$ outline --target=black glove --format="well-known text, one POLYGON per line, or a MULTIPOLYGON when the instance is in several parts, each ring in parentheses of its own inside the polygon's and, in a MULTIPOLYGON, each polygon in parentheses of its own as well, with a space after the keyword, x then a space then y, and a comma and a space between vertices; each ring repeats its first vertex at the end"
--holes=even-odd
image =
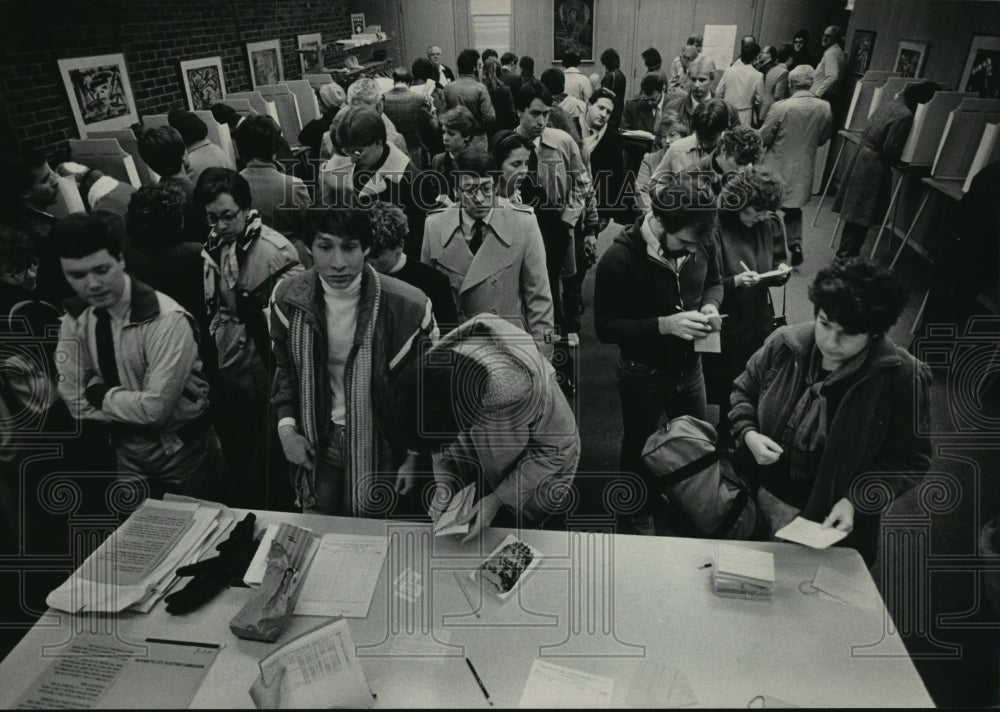
POLYGON ((86 388, 84 395, 89 404, 97 410, 101 410, 104 397, 110 388, 102 382, 97 382, 86 388))
POLYGON ((176 572, 179 577, 193 576, 192 580, 182 589, 169 595, 165 599, 167 613, 180 614, 195 610, 213 598, 218 592, 227 587, 234 578, 242 576, 254 555, 258 542, 254 540, 254 527, 256 516, 249 512, 244 519, 236 525, 226 540, 217 545, 216 550, 220 552, 218 556, 181 567, 176 572))

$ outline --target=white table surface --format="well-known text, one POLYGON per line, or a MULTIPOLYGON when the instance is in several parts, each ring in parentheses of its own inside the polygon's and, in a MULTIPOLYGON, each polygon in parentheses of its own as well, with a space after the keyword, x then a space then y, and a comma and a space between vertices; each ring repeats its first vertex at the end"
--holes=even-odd
MULTIPOLYGON (((701 707, 742 707, 759 694, 797 705, 834 707, 929 706, 934 705, 898 637, 883 632, 894 628, 861 557, 851 549, 835 548, 819 551, 784 543, 735 544, 773 551, 777 581, 770 602, 719 597, 712 593, 708 567, 717 542, 706 540, 525 530, 520 537, 544 553, 543 566, 525 580, 520 593, 501 604, 490 596, 481 601, 474 583, 466 586, 482 617, 474 617, 452 574, 467 575, 510 531, 492 528, 480 543, 462 546, 457 539, 431 539, 426 525, 258 511, 258 527, 282 520, 317 531, 390 535, 389 550, 367 619, 350 619, 350 627, 378 707, 487 707, 487 703, 462 658, 470 657, 498 707, 516 707, 535 658, 615 679, 613 705, 629 706, 634 679, 653 662, 684 672, 701 707), (870 608, 845 605, 799 591, 799 584, 811 581, 819 564, 830 566, 864 587, 872 598, 870 608), (394 654, 395 639, 407 635, 446 642, 438 657, 404 657, 394 654), (411 604, 392 592, 391 580, 409 565, 423 575, 423 599, 411 604), (866 656, 864 647, 878 643, 878 657, 866 656)), ((180 617, 167 614, 161 601, 149 614, 126 613, 110 619, 83 617, 76 625, 114 627, 122 640, 138 642, 153 637, 223 644, 223 648, 192 703, 192 707, 253 707, 248 690, 258 673, 257 662, 276 645, 237 639, 227 625, 252 593, 249 589, 231 588, 197 611, 180 617)), ((0 664, 0 707, 10 707, 50 661, 41 648, 70 640, 75 617, 50 610, 0 664)), ((322 622, 322 617, 296 617, 277 644, 322 622)), ((656 693, 639 704, 653 708, 667 704, 666 685, 653 684, 656 693)))

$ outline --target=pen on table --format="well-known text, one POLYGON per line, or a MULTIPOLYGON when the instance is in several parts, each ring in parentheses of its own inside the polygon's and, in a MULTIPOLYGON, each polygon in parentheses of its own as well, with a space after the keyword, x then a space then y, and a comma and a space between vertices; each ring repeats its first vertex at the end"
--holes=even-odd
POLYGON ((477 618, 480 618, 480 615, 470 596, 463 585, 457 572, 452 572, 458 586, 472 611, 477 618))
POLYGON ((493 702, 478 673, 472 663, 468 658, 464 658, 477 683, 484 695, 488 703, 493 706, 493 702))
POLYGON ((707 563, 699 567, 699 569, 704 569, 713 567, 711 563, 707 563))

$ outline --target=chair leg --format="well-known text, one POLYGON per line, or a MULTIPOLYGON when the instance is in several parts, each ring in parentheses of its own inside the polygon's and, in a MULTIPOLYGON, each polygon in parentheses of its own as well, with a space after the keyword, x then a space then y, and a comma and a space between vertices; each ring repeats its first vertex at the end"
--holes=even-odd
POLYGON ((890 271, 894 268, 919 220, 924 209, 930 198, 930 192, 926 190, 924 196, 912 221, 910 226, 904 236, 901 244, 889 266, 890 271))
POLYGON ((846 139, 841 145, 837 155, 830 175, 821 196, 812 224, 815 228, 822 205, 828 192, 846 144, 846 139))

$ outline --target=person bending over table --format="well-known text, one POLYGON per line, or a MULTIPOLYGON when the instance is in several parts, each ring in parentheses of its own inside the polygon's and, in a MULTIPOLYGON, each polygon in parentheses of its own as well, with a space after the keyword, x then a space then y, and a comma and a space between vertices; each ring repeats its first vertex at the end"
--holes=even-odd
POLYGON ((799 515, 850 533, 841 543, 858 549, 869 566, 875 561, 879 516, 858 516, 857 503, 871 498, 871 487, 888 488, 896 497, 910 488, 930 468, 931 448, 925 432, 929 431, 930 368, 893 343, 886 333, 897 320, 907 300, 906 288, 894 275, 871 261, 856 257, 820 270, 808 294, 814 305, 815 322, 779 328, 749 360, 745 371, 735 380, 729 416, 734 440, 738 445, 735 467, 761 485, 757 497, 773 533, 799 515), (875 482, 864 477, 868 473, 886 473, 875 482))
POLYGON ((530 335, 496 315, 482 314, 464 323, 400 372, 395 388, 394 410, 400 434, 412 449, 431 449, 436 490, 428 502, 428 510, 435 522, 450 499, 455 485, 477 482, 478 500, 467 516, 471 526, 464 541, 472 541, 494 522, 499 526, 541 525, 552 513, 560 510, 567 490, 575 475, 580 455, 580 441, 574 414, 556 380, 554 368, 541 353, 530 335))
POLYGON ((314 260, 313 267, 282 282, 273 296, 271 331, 276 371, 271 397, 279 415, 278 430, 285 457, 294 466, 293 477, 297 503, 305 512, 346 516, 375 516, 384 502, 378 481, 384 472, 398 472, 394 489, 403 496, 411 489, 416 455, 393 445, 392 428, 386 425, 391 404, 390 375, 417 352, 423 340, 437 337, 430 301, 420 290, 390 276, 382 275, 365 262, 373 241, 371 219, 366 212, 350 209, 328 209, 316 215, 306 240, 314 260))

